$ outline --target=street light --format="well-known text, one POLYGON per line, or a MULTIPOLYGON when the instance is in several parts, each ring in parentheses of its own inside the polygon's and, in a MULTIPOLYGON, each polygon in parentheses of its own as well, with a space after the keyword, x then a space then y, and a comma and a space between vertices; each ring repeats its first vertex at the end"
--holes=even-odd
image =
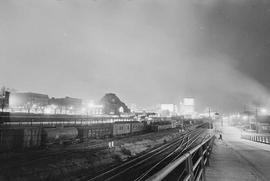
POLYGON ((93 108, 94 106, 95 105, 91 102, 90 101, 87 105, 89 109, 93 108))
POLYGON ((268 110, 265 108, 261 108, 260 110, 261 114, 265 115, 266 113, 267 115, 268 110))
POLYGON ((87 105, 87 118, 89 114, 89 110, 92 110, 94 106, 94 105, 93 101, 90 101, 87 105))
POLYGON ((248 116, 243 116, 243 120, 246 121, 248 120, 248 116))

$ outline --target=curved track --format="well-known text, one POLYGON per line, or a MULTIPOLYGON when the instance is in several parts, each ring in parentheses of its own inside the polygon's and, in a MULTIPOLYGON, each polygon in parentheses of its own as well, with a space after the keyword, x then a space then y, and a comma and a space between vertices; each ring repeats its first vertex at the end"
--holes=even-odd
POLYGON ((206 135, 204 129, 198 129, 192 130, 187 132, 180 137, 170 142, 165 144, 160 147, 156 148, 145 154, 137 157, 122 164, 116 167, 110 169, 92 178, 84 179, 83 180, 91 181, 116 180, 123 180, 127 181, 130 180, 134 180, 138 181, 145 180, 155 173, 187 151, 195 146, 203 140, 206 135))

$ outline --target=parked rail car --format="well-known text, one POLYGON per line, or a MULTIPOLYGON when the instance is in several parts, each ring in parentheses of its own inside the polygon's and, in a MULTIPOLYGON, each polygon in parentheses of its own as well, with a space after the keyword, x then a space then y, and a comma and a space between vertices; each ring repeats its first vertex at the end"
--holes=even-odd
POLYGON ((151 126, 151 130, 154 131, 159 131, 167 129, 169 129, 173 128, 173 125, 171 121, 161 121, 159 122, 155 122, 150 125, 151 126))
POLYGON ((157 123, 162 122, 167 122, 172 120, 172 118, 170 117, 152 117, 151 122, 152 123, 154 123, 159 122, 157 123))
POLYGON ((169 129, 173 128, 172 125, 173 124, 164 124, 160 125, 158 124, 153 124, 155 125, 151 125, 151 129, 154 131, 158 131, 156 132, 169 129))
POLYGON ((77 126, 78 132, 78 138, 82 141, 92 138, 97 138, 112 137, 113 133, 113 125, 109 123, 105 124, 96 124, 88 126, 78 127, 77 126))
POLYGON ((139 122, 135 121, 137 122, 133 122, 129 123, 131 124, 131 133, 134 134, 146 131, 147 130, 147 126, 146 123, 140 122, 139 122))
POLYGON ((45 128, 43 129, 42 138, 42 142, 44 145, 59 144, 66 143, 70 143, 75 142, 78 135, 78 131, 77 128, 71 127, 65 127, 61 128, 45 128))
POLYGON ((0 129, 0 151, 6 151, 11 150, 16 151, 20 151, 25 149, 39 147, 41 144, 41 138, 42 132, 41 128, 28 127, 26 128, 4 128, 0 129))
POLYGON ((131 133, 131 126, 130 122, 115 122, 113 125, 113 136, 117 136, 129 134, 131 133))

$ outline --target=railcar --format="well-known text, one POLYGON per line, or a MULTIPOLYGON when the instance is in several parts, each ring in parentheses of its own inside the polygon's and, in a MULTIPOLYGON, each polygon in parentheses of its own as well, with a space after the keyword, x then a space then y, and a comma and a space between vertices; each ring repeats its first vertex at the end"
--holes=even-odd
POLYGON ((0 129, 0 151, 5 151, 9 150, 20 151, 28 148, 32 148, 39 147, 41 144, 42 139, 41 141, 42 130, 41 128, 31 127, 28 127, 24 128, 4 128, 0 129))
POLYGON ((134 134, 142 132, 147 130, 147 125, 145 123, 141 122, 132 122, 130 123, 131 125, 131 133, 134 134))
POLYGON ((161 122, 156 122, 151 124, 151 130, 155 131, 159 131, 173 128, 173 125, 171 121, 159 121, 161 122))
POLYGON ((113 125, 113 136, 117 136, 129 134, 131 133, 131 126, 130 122, 115 122, 113 125))
POLYGON ((160 131, 170 129, 172 128, 172 124, 166 124, 162 125, 152 125, 151 127, 153 131, 160 131))
POLYGON ((111 137, 113 134, 113 125, 110 123, 106 123, 102 124, 94 124, 90 126, 85 126, 77 127, 78 131, 78 138, 82 141, 93 138, 98 138, 111 137))
POLYGON ((45 128, 43 129, 42 138, 42 143, 45 145, 57 144, 70 143, 75 142, 78 135, 78 131, 77 128, 71 127, 61 127, 59 128, 45 128))

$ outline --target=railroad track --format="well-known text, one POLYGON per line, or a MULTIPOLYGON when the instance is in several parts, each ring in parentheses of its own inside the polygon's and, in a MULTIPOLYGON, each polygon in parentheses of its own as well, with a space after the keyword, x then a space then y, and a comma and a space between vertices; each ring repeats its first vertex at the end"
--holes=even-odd
POLYGON ((124 163, 120 165, 103 172, 96 176, 91 178, 85 177, 80 180, 94 181, 113 180, 123 180, 127 181, 130 180, 134 180, 138 181, 145 180, 156 172, 161 169, 169 163, 174 160, 187 151, 197 145, 198 142, 202 141, 203 137, 199 137, 204 134, 204 129, 198 129, 194 130, 191 130, 184 134, 180 137, 168 143, 167 143, 160 147, 156 148, 145 154, 137 157, 124 163))

